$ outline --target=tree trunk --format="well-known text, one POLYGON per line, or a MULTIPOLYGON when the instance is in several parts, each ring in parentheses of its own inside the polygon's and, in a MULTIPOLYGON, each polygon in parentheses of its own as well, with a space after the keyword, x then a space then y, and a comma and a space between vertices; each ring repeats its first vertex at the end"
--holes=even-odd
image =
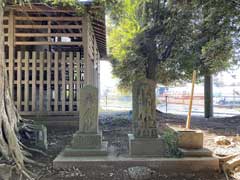
POLYGON ((208 118, 213 117, 213 88, 212 75, 205 74, 204 79, 204 114, 205 118, 208 118))
POLYGON ((20 117, 15 107, 11 97, 6 70, 6 68, 4 56, 4 35, 3 22, 4 8, 1 2, 0 7, 0 151, 3 157, 7 159, 13 159, 16 164, 18 169, 21 170, 24 168, 24 156, 21 150, 21 148, 17 135, 18 127, 17 129, 18 122, 19 124, 20 117))
POLYGON ((157 65, 157 62, 154 58, 150 58, 148 62, 148 64, 146 68, 146 78, 150 79, 156 82, 157 65))

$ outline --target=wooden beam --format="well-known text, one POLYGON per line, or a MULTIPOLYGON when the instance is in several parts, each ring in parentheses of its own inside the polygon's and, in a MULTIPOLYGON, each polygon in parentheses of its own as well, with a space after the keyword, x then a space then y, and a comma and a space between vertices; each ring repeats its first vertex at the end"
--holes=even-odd
POLYGON ((40 41, 19 41, 15 42, 15 45, 30 45, 28 46, 37 45, 59 45, 74 46, 81 46, 83 43, 81 41, 77 42, 56 42, 40 41))
POLYGON ((18 16, 14 19, 19 20, 26 21, 30 20, 28 21, 82 21, 82 18, 80 17, 74 17, 76 16, 70 17, 63 16, 61 17, 50 17, 52 16, 44 17, 39 17, 23 16, 18 16))
MULTIPOLYGON (((47 25, 16 25, 14 26, 18 29, 49 29, 47 28, 56 29, 81 29, 82 27, 82 25, 51 25, 50 27, 47 25)), ((8 27, 7 25, 6 29, 8 27)), ((6 26, 5 24, 4 26, 6 26)))
MULTIPOLYGON (((15 36, 18 37, 82 37, 82 34, 80 33, 15 33, 15 36)), ((5 34, 6 36, 8 35, 6 34, 5 34)))

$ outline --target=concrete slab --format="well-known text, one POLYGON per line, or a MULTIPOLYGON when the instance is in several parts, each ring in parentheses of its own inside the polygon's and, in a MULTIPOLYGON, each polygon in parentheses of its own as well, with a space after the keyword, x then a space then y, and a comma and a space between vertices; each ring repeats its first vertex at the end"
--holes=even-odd
POLYGON ((198 149, 187 149, 179 148, 179 151, 182 153, 183 157, 212 157, 212 153, 213 154, 211 150, 210 152, 210 150, 206 148, 198 149))
POLYGON ((93 170, 97 168, 103 169, 116 168, 114 169, 121 168, 127 168, 137 166, 143 166, 155 169, 161 172, 185 172, 214 171, 219 171, 219 159, 212 157, 188 158, 136 158, 126 157, 106 156, 92 157, 94 156, 88 157, 67 157, 60 154, 53 162, 53 167, 57 169, 60 168, 70 168, 74 167, 83 168, 89 170, 93 170))

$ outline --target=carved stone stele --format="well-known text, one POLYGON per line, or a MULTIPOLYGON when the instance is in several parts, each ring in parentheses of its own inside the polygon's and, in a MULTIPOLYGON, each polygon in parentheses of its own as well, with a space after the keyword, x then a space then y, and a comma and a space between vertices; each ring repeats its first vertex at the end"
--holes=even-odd
POLYGON ((80 90, 80 101, 79 103, 80 107, 79 112, 80 110, 79 132, 78 130, 73 136, 73 138, 70 145, 66 147, 63 153, 63 156, 77 157, 86 156, 106 156, 107 154, 108 142, 104 141, 102 141, 102 134, 103 133, 99 132, 98 125, 98 89, 93 86, 89 85, 86 86, 80 90))
POLYGON ((158 137, 157 133, 156 122, 156 106, 155 93, 155 89, 156 85, 154 81, 146 79, 147 80, 143 80, 135 81, 133 84, 133 124, 134 136, 137 138, 156 138, 158 137))
POLYGON ((92 86, 88 85, 81 89, 80 94, 80 105, 79 107, 80 115, 79 132, 82 133, 98 133, 98 89, 92 86))

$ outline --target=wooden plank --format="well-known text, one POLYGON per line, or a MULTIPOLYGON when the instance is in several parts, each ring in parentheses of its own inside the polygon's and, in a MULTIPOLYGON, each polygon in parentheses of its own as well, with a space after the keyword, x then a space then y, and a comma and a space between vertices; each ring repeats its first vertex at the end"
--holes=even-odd
POLYGON ((39 6, 39 4, 37 5, 32 4, 31 6, 25 5, 26 6, 21 6, 17 5, 9 7, 7 5, 6 10, 13 9, 17 11, 24 12, 32 12, 36 13, 36 12, 53 13, 59 12, 68 13, 73 13, 77 11, 73 8, 74 9, 67 9, 65 8, 63 9, 50 7, 46 5, 45 4, 43 8, 43 5, 39 6))
POLYGON ((36 110, 36 60, 37 62, 36 56, 36 52, 32 52, 32 112, 35 112, 36 110))
POLYGON ((59 81, 58 74, 58 62, 59 56, 58 52, 55 52, 54 65, 54 78, 55 76, 54 83, 54 90, 55 94, 54 107, 54 111, 57 112, 58 110, 58 102, 59 96, 58 98, 59 93, 58 88, 59 81))
POLYGON ((76 57, 77 71, 77 100, 78 104, 77 102, 78 112, 80 109, 79 110, 80 95, 80 87, 81 73, 81 68, 80 59, 81 61, 80 56, 80 52, 77 52, 76 57))
POLYGON ((51 87, 51 54, 48 50, 47 55, 47 111, 50 112, 51 110, 51 100, 52 102, 51 95, 51 90, 52 92, 51 87))
MULTIPOLYGON (((18 29, 47 29, 50 27, 47 25, 16 25, 14 26, 18 29)), ((53 29, 80 29, 83 27, 80 25, 51 25, 50 28, 53 29)))
POLYGON ((40 62, 40 81, 39 81, 40 83, 39 88, 40 86, 39 91, 39 108, 40 112, 43 112, 43 108, 44 92, 43 87, 44 81, 43 77, 44 69, 44 52, 40 52, 40 57, 39 62, 40 60, 39 64, 40 62))
POLYGON ((81 41, 77 42, 57 42, 41 41, 19 41, 15 42, 15 45, 30 45, 28 46, 37 45, 67 45, 65 46, 69 45, 70 46, 75 45, 79 46, 83 44, 82 43, 81 41))
POLYGON ((14 25, 15 21, 14 20, 14 13, 12 9, 9 14, 9 27, 10 27, 8 31, 8 39, 9 55, 9 78, 10 92, 12 96, 13 94, 13 76, 14 70, 13 72, 14 64, 14 60, 15 56, 14 58, 15 53, 14 48, 14 43, 15 39, 14 34, 14 29, 15 31, 14 25))
POLYGON ((73 68, 73 52, 70 52, 69 59, 69 84, 70 88, 69 89, 70 93, 69 102, 69 111, 72 112, 73 110, 73 73, 74 69, 73 68))
MULTIPOLYGON (((15 36, 18 37, 82 37, 82 34, 80 33, 15 33, 15 36)), ((7 34, 4 35, 8 36, 7 34)))
POLYGON ((32 21, 50 21, 48 20, 53 21, 82 21, 82 18, 80 17, 74 17, 76 16, 70 17, 65 17, 67 16, 59 17, 50 17, 52 16, 46 17, 39 17, 23 16, 19 16, 14 19, 19 20, 27 21, 29 20, 32 21))
POLYGON ((62 52, 62 65, 61 63, 62 69, 62 111, 64 112, 66 111, 65 107, 66 103, 66 95, 65 97, 66 91, 66 53, 64 52, 62 52))
POLYGON ((24 97, 24 111, 29 111, 29 53, 27 50, 25 53, 24 63, 25 61, 25 82, 24 97))
POLYGON ((22 64, 21 61, 21 51, 18 51, 17 54, 17 66, 18 64, 17 69, 17 106, 18 110, 21 110, 21 81, 22 77, 21 74, 22 76, 21 71, 22 64))

